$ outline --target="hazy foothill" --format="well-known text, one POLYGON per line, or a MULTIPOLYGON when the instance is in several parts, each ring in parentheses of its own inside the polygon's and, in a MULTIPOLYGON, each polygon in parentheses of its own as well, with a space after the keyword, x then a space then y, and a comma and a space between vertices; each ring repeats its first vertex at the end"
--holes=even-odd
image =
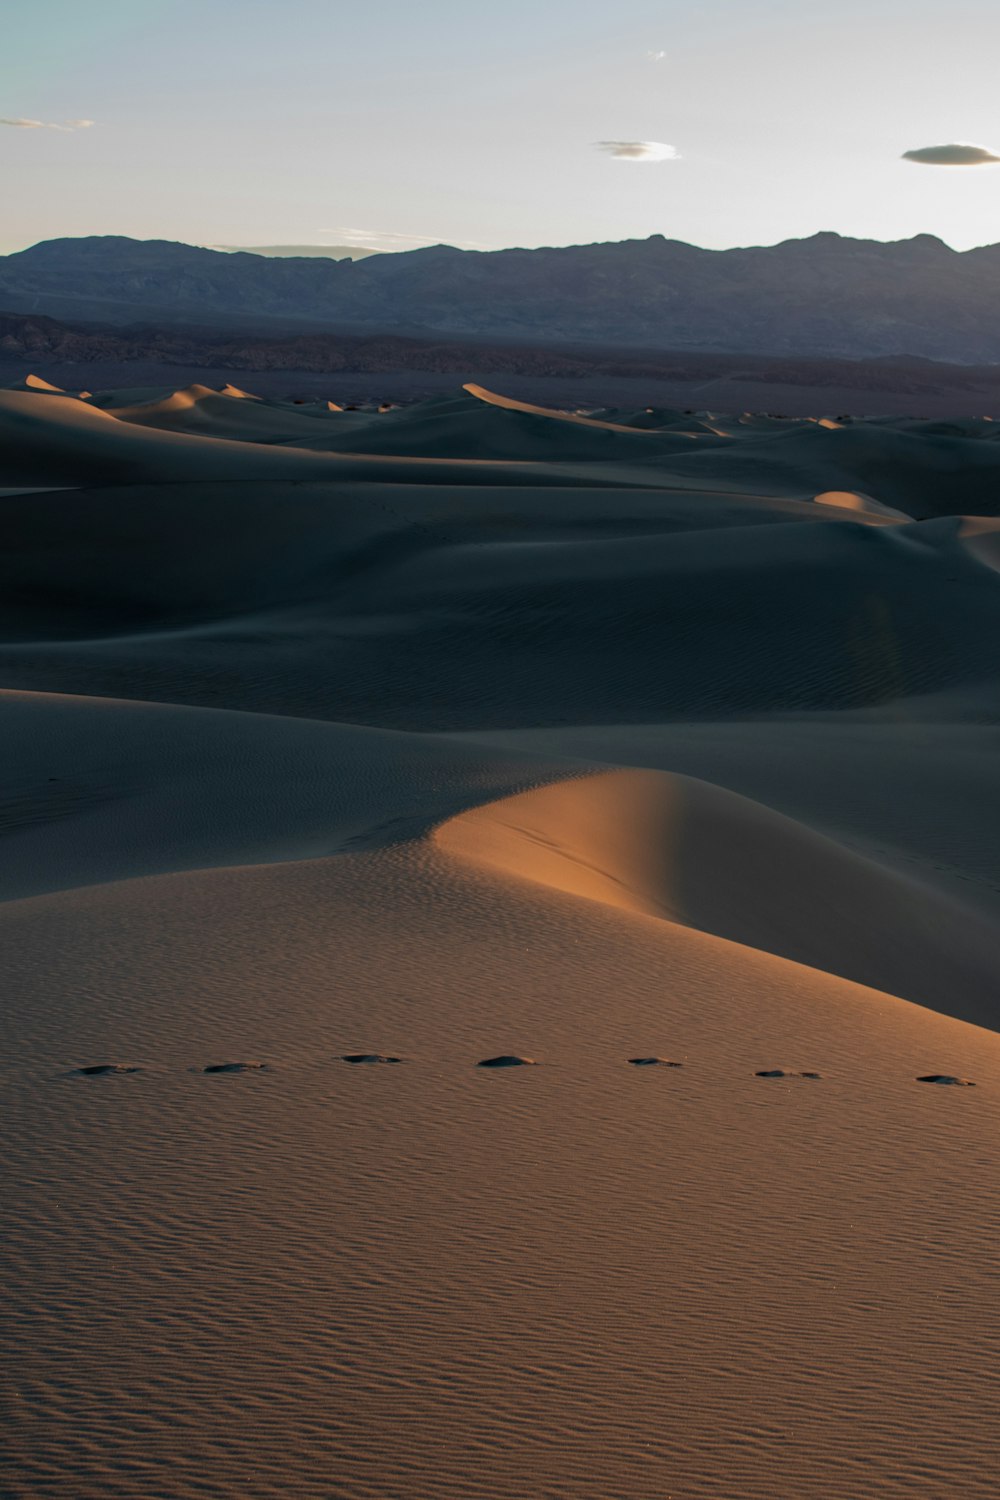
MULTIPOLYGON (((266 0, 177 5, 155 16, 112 0, 13 17, 0 144, 12 224, 0 258, 0 918, 6 1319, 4 1496, 16 1500, 683 1500, 996 1500, 996 1324, 994 1139, 1000 1127, 1000 675, 1000 244, 982 230, 999 160, 989 141, 995 49, 896 0, 845 0, 836 25, 785 6, 679 8, 510 0, 500 24, 450 0, 373 10, 300 0, 293 25, 266 0), (852 78, 851 125, 831 132, 828 84, 852 78)), ((995 15, 973 0, 966 10, 1000 41, 995 15)))

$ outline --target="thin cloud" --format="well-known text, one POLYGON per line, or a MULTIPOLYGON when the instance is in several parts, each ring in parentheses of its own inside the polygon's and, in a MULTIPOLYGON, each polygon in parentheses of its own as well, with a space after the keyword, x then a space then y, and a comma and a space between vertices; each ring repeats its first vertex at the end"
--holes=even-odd
POLYGON ((646 55, 647 59, 656 62, 666 59, 667 54, 665 50, 647 50, 646 55))
POLYGON ((24 118, 0 118, 0 125, 25 130, 53 130, 61 132, 72 132, 77 130, 91 128, 96 122, 89 119, 80 119, 61 122, 50 122, 24 118))
POLYGON ((679 154, 675 147, 660 142, 644 141, 599 141, 594 148, 621 160, 647 162, 659 162, 679 159, 679 154))
POLYGON ((995 164, 1000 163, 1000 156, 981 146, 962 142, 958 142, 905 151, 901 159, 928 165, 969 167, 995 164))
POLYGON ((491 248, 478 242, 443 240, 440 236, 432 237, 362 228, 336 228, 318 232, 324 236, 328 236, 338 244, 374 250, 396 251, 428 247, 444 243, 456 248, 483 250, 491 248))

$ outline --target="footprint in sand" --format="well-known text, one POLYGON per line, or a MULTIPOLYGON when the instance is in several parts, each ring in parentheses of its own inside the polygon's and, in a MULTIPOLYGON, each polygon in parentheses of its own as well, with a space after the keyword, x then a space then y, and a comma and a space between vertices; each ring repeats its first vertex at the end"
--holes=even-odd
POLYGON ((968 1087, 975 1086, 974 1081, 951 1075, 934 1074, 919 1076, 916 1081, 930 1084, 960 1086, 968 1087))
POLYGON ((374 1065, 379 1064, 397 1064, 403 1061, 400 1057, 369 1053, 367 1054, 351 1054, 341 1055, 339 1060, 352 1064, 374 1065))
POLYGON ((535 1060, 531 1058, 512 1054, 505 1054, 481 1060, 475 1065, 480 1068, 505 1068, 531 1065, 535 1065, 535 1060))
POLYGON ((116 1075, 125 1075, 137 1073, 142 1070, 137 1066, 111 1063, 104 1063, 84 1066, 74 1069, 69 1076, 82 1077, 100 1077, 116 1075))
POLYGON ((764 1078, 790 1078, 819 1079, 823 1076, 817 1072, 811 1071, 797 1072, 779 1069, 757 1071, 754 1076, 764 1078))
POLYGON ((228 1062, 208 1065, 201 1070, 206 1074, 231 1074, 255 1071, 269 1071, 268 1065, 258 1062, 228 1062))
POLYGON ((683 1066, 680 1062, 655 1056, 629 1058, 627 1061, 631 1065, 637 1067, 658 1066, 672 1068, 679 1068, 683 1066))

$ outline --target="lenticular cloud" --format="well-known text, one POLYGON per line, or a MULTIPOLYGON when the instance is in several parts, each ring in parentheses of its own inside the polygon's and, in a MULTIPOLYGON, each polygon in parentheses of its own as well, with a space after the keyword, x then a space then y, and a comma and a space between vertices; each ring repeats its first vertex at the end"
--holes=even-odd
POLYGON ((25 130, 53 130, 61 132, 72 132, 77 130, 91 128, 95 122, 88 119, 81 119, 58 122, 44 121, 21 117, 13 118, 0 118, 0 125, 25 130))
POLYGON ((1000 156, 981 146, 968 143, 959 142, 905 151, 902 158, 919 164, 947 166, 973 166, 988 165, 1000 163, 1000 156))
POLYGON ((651 162, 656 162, 679 159, 678 153, 672 145, 650 141, 601 141, 594 144, 596 148, 621 160, 651 162))

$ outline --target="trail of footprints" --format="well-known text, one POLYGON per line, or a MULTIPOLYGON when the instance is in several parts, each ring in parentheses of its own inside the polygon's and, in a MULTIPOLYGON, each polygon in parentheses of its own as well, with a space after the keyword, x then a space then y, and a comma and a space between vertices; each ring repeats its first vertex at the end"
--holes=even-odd
MULTIPOLYGON (((98 1063, 73 1068, 66 1077, 93 1078, 135 1074, 144 1071, 140 1066, 118 1063, 98 1063)), ((208 1064, 189 1071, 211 1075, 224 1075, 273 1071, 268 1063, 256 1061, 229 1061, 208 1064)), ((501 1054, 479 1060, 474 1067, 481 1069, 504 1069, 537 1065, 537 1059, 517 1054, 501 1054)), ((401 1057, 374 1053, 340 1054, 335 1060, 352 1066, 396 1065, 407 1061, 401 1057)), ((778 1068, 757 1070, 753 1076, 764 1079, 784 1079, 821 1080, 823 1075, 815 1071, 795 1071, 778 1068)), ((934 1073, 918 1076, 915 1081, 926 1084, 967 1087, 976 1086, 972 1080, 949 1074, 934 1073)), ((652 1055, 627 1058, 628 1065, 635 1067, 681 1068, 683 1064, 672 1059, 652 1055)))

